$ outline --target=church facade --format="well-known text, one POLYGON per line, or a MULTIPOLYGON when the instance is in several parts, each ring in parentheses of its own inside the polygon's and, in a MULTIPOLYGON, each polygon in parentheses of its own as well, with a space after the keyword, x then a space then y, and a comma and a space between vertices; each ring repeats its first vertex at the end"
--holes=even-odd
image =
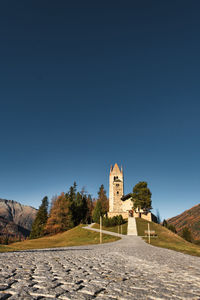
POLYGON ((124 182, 123 169, 118 167, 117 163, 115 163, 115 165, 110 167, 109 182, 109 208, 108 217, 113 217, 117 215, 122 215, 122 217, 126 219, 130 216, 139 217, 141 217, 147 220, 152 221, 152 215, 150 212, 146 214, 140 211, 139 213, 136 209, 136 211, 133 210, 133 203, 131 199, 132 198, 131 193, 124 195, 124 182))

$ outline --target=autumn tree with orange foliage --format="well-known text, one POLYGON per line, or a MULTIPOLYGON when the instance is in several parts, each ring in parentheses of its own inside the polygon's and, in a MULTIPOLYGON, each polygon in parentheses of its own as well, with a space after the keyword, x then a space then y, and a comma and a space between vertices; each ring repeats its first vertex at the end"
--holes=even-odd
POLYGON ((51 206, 50 214, 49 215, 45 229, 46 234, 55 234, 59 232, 66 231, 82 223, 88 223, 92 221, 92 213, 93 205, 92 201, 91 196, 87 196, 84 190, 77 192, 77 186, 74 181, 73 187, 72 185, 69 190, 66 194, 62 193, 56 199, 54 196, 51 206))
POLYGON ((98 201, 100 201, 102 208, 102 214, 107 214, 107 213, 109 209, 109 203, 108 199, 106 195, 106 192, 104 188, 104 185, 102 184, 99 189, 98 196, 97 202, 98 201))
POLYGON ((89 196, 88 194, 87 199, 87 212, 86 219, 87 223, 91 223, 92 221, 92 216, 95 204, 94 206, 94 202, 90 194, 89 196))
POLYGON ((65 231, 70 229, 74 227, 73 217, 71 209, 72 204, 68 196, 63 193, 60 194, 54 202, 50 211, 50 213, 45 229, 46 233, 51 233, 55 234, 59 232, 65 231))

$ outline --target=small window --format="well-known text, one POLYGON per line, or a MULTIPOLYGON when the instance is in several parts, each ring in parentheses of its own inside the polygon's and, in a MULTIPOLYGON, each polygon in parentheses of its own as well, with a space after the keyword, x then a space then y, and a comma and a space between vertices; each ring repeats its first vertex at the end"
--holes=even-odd
POLYGON ((117 191, 117 196, 119 193, 119 191, 117 191))
POLYGON ((114 180, 118 179, 118 176, 114 176, 114 180))
POLYGON ((116 187, 119 187, 119 184, 116 184, 116 187))

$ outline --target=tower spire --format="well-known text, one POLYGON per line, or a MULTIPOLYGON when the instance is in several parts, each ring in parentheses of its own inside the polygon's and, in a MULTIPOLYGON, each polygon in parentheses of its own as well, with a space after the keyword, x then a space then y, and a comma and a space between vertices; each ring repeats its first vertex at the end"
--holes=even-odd
POLYGON ((120 171, 119 167, 117 163, 115 163, 113 169, 114 170, 117 172, 121 172, 120 171))
POLYGON ((122 165, 120 169, 117 163, 115 163, 113 168, 112 166, 111 166, 109 178, 109 212, 112 213, 118 213, 122 212, 122 203, 121 198, 123 195, 123 176, 122 165))

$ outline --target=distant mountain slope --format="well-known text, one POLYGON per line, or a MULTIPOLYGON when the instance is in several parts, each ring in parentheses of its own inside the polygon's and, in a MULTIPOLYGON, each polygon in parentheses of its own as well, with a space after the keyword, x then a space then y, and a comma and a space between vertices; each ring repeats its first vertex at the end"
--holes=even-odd
POLYGON ((7 227, 7 232, 14 236, 14 231, 17 235, 20 231, 23 235, 27 236, 30 231, 37 212, 37 209, 36 209, 32 207, 23 205, 17 202, 12 200, 0 199, 0 234, 2 234, 6 229, 7 227))
POLYGON ((30 231, 18 225, 11 221, 9 221, 1 217, 0 218, 0 237, 3 236, 9 235, 9 236, 13 237, 17 236, 18 238, 21 234, 21 236, 25 237, 29 236, 30 232, 30 231))
POLYGON ((198 204, 190 209, 185 211, 181 214, 172 218, 171 218, 166 221, 170 224, 172 224, 175 226, 178 233, 179 234, 181 233, 184 227, 188 227, 191 230, 193 238, 196 240, 200 240, 200 204, 198 204))

